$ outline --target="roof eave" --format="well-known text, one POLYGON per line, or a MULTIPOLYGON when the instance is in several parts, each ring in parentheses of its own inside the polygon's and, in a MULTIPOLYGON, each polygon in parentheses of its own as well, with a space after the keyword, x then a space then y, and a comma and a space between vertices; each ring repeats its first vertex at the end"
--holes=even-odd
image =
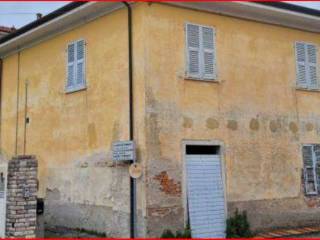
MULTIPOLYGON (((39 20, 31 23, 13 33, 9 34, 0 40, 0 57, 4 57, 20 50, 34 45, 42 41, 69 30, 111 12, 124 6, 122 2, 89 2, 85 3, 72 3, 60 9, 59 15, 59 9, 39 20), (61 15, 61 9, 64 10, 61 15)), ((204 11, 235 17, 246 19, 293 28, 311 32, 320 33, 320 17, 317 15, 318 11, 313 11, 313 14, 308 14, 305 8, 300 11, 295 11, 285 8, 292 5, 278 7, 268 4, 264 4, 252 2, 166 2, 167 4, 204 11)))
POLYGON ((31 22, 24 26, 9 34, 5 37, 0 40, 0 44, 1 44, 20 35, 47 22, 51 21, 51 20, 60 16, 66 13, 87 3, 88 2, 72 2, 54 11, 43 17, 31 22))
POLYGON ((217 1, 219 2, 166 2, 172 5, 193 9, 234 17, 262 22, 301 30, 311 32, 320 33, 320 17, 315 14, 311 14, 291 10, 284 7, 277 7, 273 5, 264 4, 252 2, 223 2, 217 1))
POLYGON ((45 40, 52 38, 52 37, 75 28, 118 9, 124 7, 123 3, 119 2, 88 2, 88 3, 80 5, 61 15, 57 16, 53 18, 48 21, 40 23, 36 22, 37 25, 32 27, 24 32, 20 32, 15 37, 10 34, 5 37, 6 39, 0 43, 0 57, 4 57, 12 54, 23 49, 28 48, 45 40), (11 35, 10 39, 7 37, 11 35))

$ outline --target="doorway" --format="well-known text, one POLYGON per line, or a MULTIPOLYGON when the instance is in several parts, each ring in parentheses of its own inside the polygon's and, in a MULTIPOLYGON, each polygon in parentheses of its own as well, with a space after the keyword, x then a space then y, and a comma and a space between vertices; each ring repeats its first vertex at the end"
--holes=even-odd
POLYGON ((203 145, 185 144, 185 175, 186 183, 185 187, 187 208, 187 213, 193 239, 194 238, 225 238, 226 222, 226 211, 224 185, 224 177, 222 164, 221 149, 220 145, 203 145))

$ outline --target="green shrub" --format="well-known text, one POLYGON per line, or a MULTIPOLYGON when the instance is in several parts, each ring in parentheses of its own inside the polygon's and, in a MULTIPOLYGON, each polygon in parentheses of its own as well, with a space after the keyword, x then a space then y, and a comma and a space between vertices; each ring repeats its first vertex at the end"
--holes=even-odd
POLYGON ((237 208, 234 215, 234 216, 231 217, 227 219, 227 223, 226 236, 228 238, 247 238, 252 237, 252 233, 251 232, 249 223, 247 217, 246 211, 244 211, 241 213, 240 214, 237 208))
POLYGON ((182 231, 177 231, 176 234, 173 234, 171 230, 167 229, 166 231, 165 229, 161 236, 161 238, 191 238, 191 231, 189 225, 187 225, 187 227, 182 231))
POLYGON ((188 223, 187 225, 183 232, 177 231, 176 234, 176 238, 192 238, 191 233, 190 225, 188 223))
POLYGON ((161 238, 175 238, 175 236, 172 232, 171 230, 168 229, 164 230, 164 231, 161 236, 161 238))
MULTIPOLYGON (((233 216, 227 219, 226 237, 229 238, 249 238, 253 236, 251 232, 249 223, 247 217, 246 211, 239 213, 238 209, 237 208, 233 216)), ((162 233, 161 238, 191 238, 191 230, 189 225, 182 231, 177 231, 175 235, 171 230, 167 229, 162 233)))

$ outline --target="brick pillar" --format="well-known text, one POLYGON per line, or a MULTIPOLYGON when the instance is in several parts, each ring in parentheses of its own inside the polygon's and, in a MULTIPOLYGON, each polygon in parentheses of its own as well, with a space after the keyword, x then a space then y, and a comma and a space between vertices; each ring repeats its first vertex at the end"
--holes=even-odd
POLYGON ((30 238, 35 237, 37 209, 37 172, 38 164, 35 157, 26 155, 27 156, 18 156, 9 161, 8 166, 7 210, 6 229, 6 237, 30 238))

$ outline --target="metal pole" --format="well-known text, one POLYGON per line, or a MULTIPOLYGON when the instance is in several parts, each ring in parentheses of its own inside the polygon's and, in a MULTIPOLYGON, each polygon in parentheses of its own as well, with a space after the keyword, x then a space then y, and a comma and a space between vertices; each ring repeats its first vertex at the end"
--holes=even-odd
MULTIPOLYGON (((127 8, 128 10, 128 57, 129 91, 129 136, 130 140, 134 141, 134 111, 133 100, 134 102, 133 95, 133 70, 132 37, 132 10, 130 4, 126 2, 123 2, 127 8)), ((130 238, 135 238, 136 236, 136 181, 134 178, 130 177, 130 238)))
POLYGON ((26 152, 26 143, 27 127, 27 115, 28 99, 28 80, 26 80, 25 85, 25 104, 24 121, 24 138, 23 153, 25 156, 26 152))
POLYGON ((18 52, 18 56, 17 71, 17 88, 16 111, 16 125, 15 142, 15 155, 19 154, 18 153, 18 138, 19 118, 19 97, 20 75, 20 52, 18 52))

